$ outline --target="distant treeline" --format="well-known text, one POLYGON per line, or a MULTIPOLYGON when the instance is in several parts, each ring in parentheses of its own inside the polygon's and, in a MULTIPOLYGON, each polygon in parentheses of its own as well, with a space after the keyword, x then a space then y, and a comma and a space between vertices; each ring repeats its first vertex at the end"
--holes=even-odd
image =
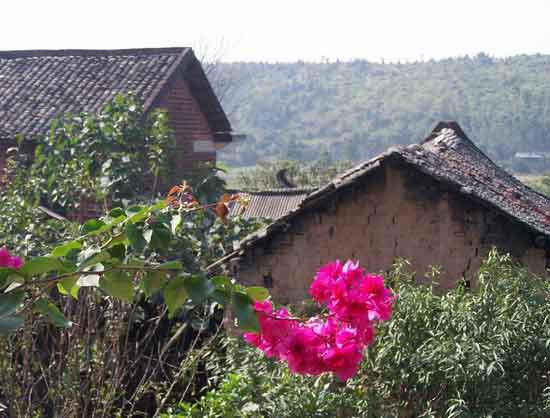
POLYGON ((239 144, 234 144, 221 154, 221 159, 232 166, 254 165, 258 159, 291 159, 308 161, 317 158, 323 150, 329 152, 333 159, 354 160, 366 159, 396 144, 407 144, 423 140, 439 120, 456 120, 475 143, 501 164, 513 170, 526 171, 525 163, 514 158, 515 152, 550 151, 550 55, 526 55, 497 59, 482 53, 476 56, 424 62, 380 64, 361 60, 346 62, 268 64, 264 63, 244 63, 222 64, 220 70, 230 75, 234 88, 223 100, 236 131, 247 134, 247 139, 239 144))

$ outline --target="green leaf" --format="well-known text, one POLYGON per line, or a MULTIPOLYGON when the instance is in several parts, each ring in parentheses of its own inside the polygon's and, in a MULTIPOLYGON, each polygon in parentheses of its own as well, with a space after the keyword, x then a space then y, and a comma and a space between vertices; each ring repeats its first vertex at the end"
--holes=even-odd
POLYGON ((131 216, 130 217, 147 210, 149 208, 138 205, 133 205, 128 207, 127 208, 125 212, 127 216, 131 216))
POLYGON ((172 318, 180 307, 186 302, 188 298, 188 294, 186 290, 184 285, 184 281, 182 277, 175 277, 170 280, 164 289, 164 299, 169 311, 169 317, 172 318))
POLYGON ((246 294, 237 292, 233 294, 232 302, 234 309, 235 314, 238 321, 238 326, 242 329, 248 331, 255 332, 259 332, 259 324, 256 313, 253 307, 253 300, 246 294))
POLYGON ((266 288, 262 287, 249 287, 246 289, 246 293, 255 301, 259 301, 259 302, 263 301, 269 297, 269 292, 266 288))
POLYGON ((233 288, 233 283, 232 285, 231 279, 225 276, 215 276, 210 279, 213 284, 219 289, 230 290, 233 288))
POLYGON ((142 288, 146 296, 150 297, 160 290, 163 286, 166 281, 166 274, 163 272, 150 272, 145 275, 142 281, 142 288))
POLYGON ((25 297, 25 293, 22 291, 16 291, 5 294, 0 294, 0 319, 5 317, 10 316, 15 313, 17 309, 22 303, 25 297))
POLYGON ((34 303, 33 307, 33 311, 39 313, 43 314, 53 324, 58 327, 64 328, 72 325, 71 321, 68 321, 58 307, 50 301, 46 299, 40 299, 34 303))
POLYGON ((26 262, 19 272, 28 278, 39 275, 56 271, 59 272, 63 272, 68 271, 66 267, 61 261, 54 257, 35 257, 30 260, 26 262))
POLYGON ((233 285, 232 280, 225 276, 215 276, 209 279, 216 289, 211 293, 211 298, 218 303, 223 306, 228 306, 231 301, 231 295, 233 291, 233 285))
POLYGON ((119 207, 115 207, 117 208, 113 208, 109 213, 109 217, 113 218, 117 218, 121 216, 123 216, 125 217, 126 215, 123 209, 119 207))
POLYGON ((108 248, 107 250, 111 257, 115 258, 122 262, 126 256, 126 248, 124 244, 120 243, 115 245, 108 248))
POLYGON ((184 281, 184 286, 188 293, 190 298, 195 305, 199 304, 206 300, 212 293, 215 289, 213 285, 206 277, 202 276, 193 276, 189 277, 186 277, 184 281))
POLYGON ((178 215, 173 216, 170 222, 172 235, 173 234, 176 234, 177 229, 182 222, 182 215, 180 214, 176 214, 178 215))
POLYGON ((108 295, 130 302, 134 300, 134 287, 132 277, 126 272, 117 271, 106 273, 100 280, 100 288, 104 290, 108 295))
POLYGON ((148 207, 134 206, 127 208, 126 212, 129 217, 125 222, 131 223, 135 223, 140 222, 147 218, 151 212, 155 210, 164 208, 166 206, 164 201, 160 201, 152 206, 148 207))
POLYGON ((219 304, 223 306, 228 306, 231 301, 231 292, 230 292, 226 290, 221 290, 217 289, 212 292, 212 293, 210 297, 216 302, 219 304))
POLYGON ((81 248, 81 243, 77 241, 72 241, 55 248, 54 249, 51 254, 54 257, 64 257, 68 255, 72 250, 77 250, 81 248))
POLYGON ((172 261, 161 264, 156 268, 159 270, 183 270, 183 267, 180 261, 172 261))
POLYGON ((14 332, 23 327, 24 323, 24 319, 22 317, 14 315, 15 316, 11 316, 0 318, 0 335, 7 335, 14 332))
POLYGON ((92 247, 82 252, 79 256, 79 269, 82 270, 88 267, 96 265, 103 262, 111 259, 111 255, 106 251, 102 251, 96 247, 92 247))
POLYGON ((170 232, 167 228, 163 226, 158 225, 153 228, 153 232, 149 242, 152 248, 159 250, 164 250, 164 251, 168 250, 170 244, 171 236, 170 232))
POLYGON ((98 230, 104 226, 107 225, 103 221, 96 219, 90 219, 83 224, 80 229, 80 234, 85 235, 98 230))
POLYGON ((146 240, 144 238, 141 230, 133 223, 126 224, 125 231, 126 235, 130 244, 134 249, 138 251, 142 251, 147 244, 146 240))
POLYGON ((24 278, 24 277, 20 272, 20 271, 7 268, 0 268, 0 289, 6 286, 14 281, 13 279, 16 278, 24 278))
POLYGON ((78 276, 71 276, 61 280, 57 283, 57 287, 59 292, 64 295, 71 295, 73 298, 78 299, 78 291, 80 287, 77 284, 78 280, 78 276))

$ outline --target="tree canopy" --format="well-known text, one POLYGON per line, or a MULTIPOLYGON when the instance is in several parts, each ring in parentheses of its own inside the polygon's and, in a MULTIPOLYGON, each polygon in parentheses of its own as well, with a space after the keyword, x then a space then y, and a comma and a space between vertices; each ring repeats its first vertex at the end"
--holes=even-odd
POLYGON ((543 151, 549 148, 548 134, 550 126, 550 55, 526 55, 497 59, 484 54, 474 56, 422 62, 381 64, 365 61, 309 63, 244 63, 220 64, 237 77, 238 87, 232 95, 225 98, 224 105, 236 110, 231 116, 234 127, 248 136, 242 143, 233 145, 222 152, 221 159, 232 166, 254 166, 258 159, 292 159, 305 161, 316 159, 323 150, 328 151, 334 159, 362 160, 380 153, 393 145, 420 142, 440 120, 456 120, 473 141, 499 163, 513 169, 521 169, 520 163, 514 157, 516 152, 543 151))

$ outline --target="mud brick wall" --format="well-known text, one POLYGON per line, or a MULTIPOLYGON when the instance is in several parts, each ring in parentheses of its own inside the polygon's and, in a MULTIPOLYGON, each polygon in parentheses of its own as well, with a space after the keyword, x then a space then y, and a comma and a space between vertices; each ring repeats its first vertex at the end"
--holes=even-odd
POLYGON ((433 266, 441 266, 444 271, 441 281, 442 288, 452 287, 463 278, 473 284, 474 276, 482 261, 493 246, 510 253, 536 273, 545 274, 548 260, 546 250, 535 247, 533 234, 520 225, 489 208, 445 187, 428 176, 405 166, 388 165, 369 175, 361 184, 354 185, 333 199, 330 203, 302 214, 284 233, 277 234, 271 242, 253 249, 239 262, 238 279, 245 284, 264 285, 264 276, 271 276, 273 284, 272 295, 278 303, 297 302, 308 297, 307 291, 313 276, 320 266, 331 260, 357 259, 370 271, 386 271, 398 256, 410 260, 418 281, 422 281, 426 272, 433 266))

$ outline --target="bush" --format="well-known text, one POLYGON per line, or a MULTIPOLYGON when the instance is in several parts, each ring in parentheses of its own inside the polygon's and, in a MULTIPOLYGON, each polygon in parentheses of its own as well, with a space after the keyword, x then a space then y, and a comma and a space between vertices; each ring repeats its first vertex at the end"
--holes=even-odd
POLYGON ((315 378, 292 375, 284 365, 264 357, 262 353, 246 345, 241 340, 225 337, 217 348, 225 354, 213 351, 207 359, 213 383, 217 382, 216 376, 222 379, 216 389, 206 393, 195 403, 183 402, 170 409, 161 418, 242 418, 305 418, 332 418, 348 408, 354 408, 355 412, 363 403, 356 395, 353 384, 343 388, 331 376, 326 375, 315 378))
POLYGON ((393 319, 380 327, 376 343, 367 350, 361 372, 343 388, 330 377, 304 378, 290 375, 284 366, 264 358, 255 350, 233 341, 224 341, 222 355, 212 353, 207 362, 220 379, 210 382, 217 387, 194 404, 184 403, 172 409, 165 417, 172 418, 239 416, 271 418, 296 417, 478 417, 548 417, 550 411, 550 283, 532 275, 525 269, 514 264, 509 257, 492 252, 479 271, 476 288, 471 291, 459 287, 444 294, 438 294, 436 284, 425 286, 416 285, 405 261, 399 261, 386 277, 398 296, 393 319))

